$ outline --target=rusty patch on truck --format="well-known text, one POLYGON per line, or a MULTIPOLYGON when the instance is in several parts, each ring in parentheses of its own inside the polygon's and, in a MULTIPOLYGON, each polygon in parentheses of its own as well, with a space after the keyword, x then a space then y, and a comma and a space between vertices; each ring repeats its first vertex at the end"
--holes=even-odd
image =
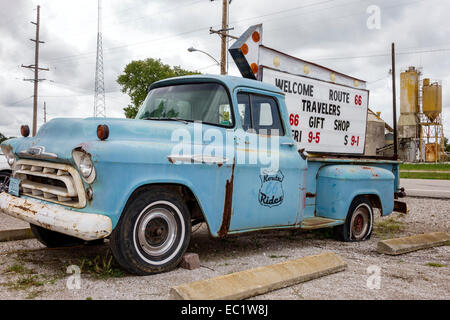
POLYGON ((377 177, 378 177, 378 174, 374 172, 372 167, 370 167, 362 166, 361 169, 365 170, 369 170, 371 172, 372 176, 377 177))
POLYGON ((227 235, 230 225, 231 220, 232 204, 233 187, 235 163, 233 163, 232 168, 231 178, 230 179, 226 181, 225 191, 225 195, 224 208, 221 227, 220 228, 218 232, 218 237, 223 237, 227 235))

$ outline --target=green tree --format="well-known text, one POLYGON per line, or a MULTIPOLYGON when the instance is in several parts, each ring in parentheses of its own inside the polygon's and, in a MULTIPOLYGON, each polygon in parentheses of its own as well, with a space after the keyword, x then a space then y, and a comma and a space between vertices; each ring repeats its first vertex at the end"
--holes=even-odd
POLYGON ((444 137, 444 142, 445 150, 446 152, 450 152, 450 144, 448 144, 448 138, 444 137))
POLYGON ((127 118, 135 118, 139 108, 146 97, 148 91, 148 87, 154 82, 164 79, 178 76, 198 74, 200 72, 196 72, 185 70, 178 66, 171 67, 168 65, 162 63, 160 59, 156 59, 148 58, 149 59, 133 61, 126 66, 123 73, 117 79, 123 93, 127 93, 130 97, 132 102, 128 107, 124 108, 125 114, 127 118))
POLYGON ((6 140, 9 139, 1 133, 0 134, 0 143, 1 143, 6 140))

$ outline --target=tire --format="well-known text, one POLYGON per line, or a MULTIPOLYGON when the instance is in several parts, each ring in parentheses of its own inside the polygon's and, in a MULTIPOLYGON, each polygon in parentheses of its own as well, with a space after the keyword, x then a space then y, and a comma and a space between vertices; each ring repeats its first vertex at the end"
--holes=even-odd
POLYGON ((36 225, 30 224, 30 227, 34 236, 38 239, 37 240, 49 248, 68 247, 80 245, 84 244, 86 241, 81 239, 70 236, 57 232, 46 229, 36 225))
POLYGON ((8 172, 3 171, 1 172, 0 173, 0 193, 3 192, 8 192, 9 183, 10 173, 8 172))
POLYGON ((110 238, 110 244, 111 250, 118 263, 129 272, 139 275, 148 275, 168 271, 177 267, 190 242, 191 230, 191 220, 189 211, 186 205, 177 194, 159 187, 141 189, 129 202, 124 210, 120 219, 110 238))
POLYGON ((351 204, 344 224, 339 226, 335 228, 337 238, 342 241, 348 242, 352 242, 368 240, 370 238, 373 228, 373 207, 371 203, 367 198, 363 196, 359 196, 354 199, 351 204))

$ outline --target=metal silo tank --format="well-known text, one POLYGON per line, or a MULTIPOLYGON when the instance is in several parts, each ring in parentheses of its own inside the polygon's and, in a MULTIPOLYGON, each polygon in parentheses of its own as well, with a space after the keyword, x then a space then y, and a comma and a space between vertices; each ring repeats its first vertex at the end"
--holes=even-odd
POLYGON ((419 72, 413 67, 409 67, 408 70, 400 73, 400 115, 398 125, 399 138, 414 138, 418 137, 418 121, 419 105, 418 101, 419 85, 419 72))
POLYGON ((442 111, 442 86, 437 82, 431 83, 429 79, 424 79, 423 86, 423 99, 422 106, 423 112, 428 118, 432 122, 437 118, 442 111))

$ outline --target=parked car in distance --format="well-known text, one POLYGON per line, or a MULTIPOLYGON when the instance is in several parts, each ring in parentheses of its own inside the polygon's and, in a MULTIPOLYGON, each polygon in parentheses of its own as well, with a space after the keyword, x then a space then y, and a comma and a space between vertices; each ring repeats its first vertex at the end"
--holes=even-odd
POLYGON ((9 179, 11 172, 11 168, 8 164, 5 156, 0 150, 0 192, 5 191, 7 191, 7 188, 9 183, 9 179))

